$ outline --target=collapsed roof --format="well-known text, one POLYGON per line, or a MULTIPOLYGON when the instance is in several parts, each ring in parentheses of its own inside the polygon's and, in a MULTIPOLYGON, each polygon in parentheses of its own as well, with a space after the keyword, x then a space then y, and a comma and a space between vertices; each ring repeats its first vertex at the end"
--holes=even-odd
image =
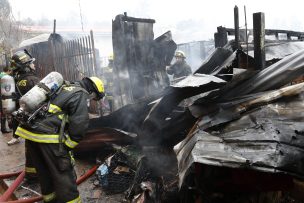
POLYGON ((108 127, 120 129, 136 134, 137 136, 133 143, 143 146, 165 146, 172 147, 180 142, 175 148, 177 154, 180 174, 180 183, 181 185, 192 164, 197 163, 211 165, 244 168, 275 173, 285 173, 295 176, 304 177, 302 164, 304 143, 302 121, 303 123, 303 84, 285 87, 304 74, 304 49, 291 54, 292 51, 288 50, 285 57, 278 62, 260 71, 244 70, 237 73, 232 71, 236 53, 227 48, 218 48, 193 75, 187 77, 175 85, 167 88, 159 94, 148 98, 134 104, 130 104, 107 116, 90 120, 90 129, 93 130, 99 127, 108 127))
POLYGON ((234 78, 222 88, 198 99, 193 105, 189 107, 194 116, 200 118, 196 132, 175 147, 178 156, 180 176, 180 183, 182 183, 190 167, 194 163, 198 163, 210 165, 244 168, 244 167, 256 170, 276 173, 281 172, 300 177, 304 177, 302 164, 304 141, 302 124, 303 120, 302 101, 304 84, 302 83, 291 86, 283 87, 304 74, 304 51, 302 50, 286 57, 274 64, 263 70, 249 74, 245 71, 238 76, 234 78))

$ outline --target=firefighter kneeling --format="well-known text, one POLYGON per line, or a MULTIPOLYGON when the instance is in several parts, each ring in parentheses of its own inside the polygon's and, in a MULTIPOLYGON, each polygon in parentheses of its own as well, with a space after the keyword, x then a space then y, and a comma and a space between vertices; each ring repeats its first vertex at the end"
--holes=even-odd
POLYGON ((31 125, 20 124, 16 131, 17 135, 26 139, 29 153, 32 158, 37 171, 41 187, 41 191, 43 196, 44 202, 52 203, 57 202, 81 202, 76 183, 76 174, 73 167, 73 158, 70 152, 82 139, 88 127, 89 119, 87 103, 87 99, 93 99, 98 100, 104 97, 104 89, 103 82, 97 77, 86 78, 80 81, 72 83, 66 82, 57 90, 55 94, 51 96, 48 102, 46 113, 37 117, 31 121, 31 125))

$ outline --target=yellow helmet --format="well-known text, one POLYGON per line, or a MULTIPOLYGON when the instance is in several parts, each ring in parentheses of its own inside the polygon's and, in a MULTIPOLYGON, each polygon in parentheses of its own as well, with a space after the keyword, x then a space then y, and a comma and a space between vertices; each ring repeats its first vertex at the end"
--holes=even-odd
POLYGON ((97 77, 92 76, 92 77, 87 78, 93 83, 93 84, 96 95, 97 93, 97 97, 96 99, 98 100, 104 97, 105 96, 104 89, 104 85, 102 80, 97 77))
POLYGON ((186 58, 186 56, 184 52, 179 50, 177 52, 176 50, 175 57, 186 58))

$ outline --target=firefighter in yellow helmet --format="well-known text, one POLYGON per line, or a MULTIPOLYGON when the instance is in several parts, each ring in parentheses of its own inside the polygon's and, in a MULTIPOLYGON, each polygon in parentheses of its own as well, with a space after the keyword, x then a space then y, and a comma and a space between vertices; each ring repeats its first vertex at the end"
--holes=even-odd
POLYGON ((167 72, 169 75, 173 75, 173 79, 175 80, 181 78, 182 78, 191 74, 192 72, 191 68, 186 62, 186 56, 184 52, 182 51, 176 51, 175 56, 175 63, 167 68, 167 72))
POLYGON ((81 202, 76 182, 76 174, 73 167, 73 158, 70 151, 82 140, 88 127, 89 121, 87 102, 88 99, 98 100, 104 97, 104 88, 102 80, 96 77, 86 77, 78 82, 65 82, 53 96, 48 100, 48 109, 44 110, 44 114, 36 118, 31 125, 24 125, 20 124, 15 133, 27 141, 28 151, 34 162, 34 165, 37 171, 44 202, 50 203, 59 202, 81 202))

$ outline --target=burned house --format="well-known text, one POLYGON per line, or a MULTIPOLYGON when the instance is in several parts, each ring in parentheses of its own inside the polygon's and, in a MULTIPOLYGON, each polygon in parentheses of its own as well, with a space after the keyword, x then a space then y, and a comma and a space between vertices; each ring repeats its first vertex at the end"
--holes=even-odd
MULTIPOLYGON (((297 182, 303 178, 302 167, 303 163, 302 112, 303 85, 298 79, 304 74, 303 41, 279 41, 267 42, 265 46, 265 68, 261 69, 257 68, 253 50, 243 49, 235 49, 234 42, 229 43, 213 52, 195 73, 176 84, 169 87, 157 95, 148 97, 126 106, 105 117, 92 119, 90 129, 95 130, 100 126, 121 129, 126 132, 136 134, 131 139, 131 143, 141 149, 141 153, 154 163, 152 168, 159 175, 157 168, 163 167, 168 172, 170 167, 159 164, 161 161, 153 159, 147 150, 155 149, 153 157, 165 148, 169 150, 174 147, 178 165, 180 200, 187 202, 203 201, 208 202, 245 202, 262 194, 267 202, 274 201, 274 196, 278 202, 287 197, 285 191, 291 191, 298 186, 297 182)), ((146 178, 141 181, 146 182, 150 178, 146 178)))
POLYGON ((169 80, 165 69, 166 65, 170 64, 177 46, 176 45, 172 38, 171 32, 169 31, 154 39, 153 26, 156 20, 129 17, 126 13, 123 15, 117 15, 112 24, 114 60, 114 71, 115 85, 116 109, 125 105, 139 101, 139 100, 160 92, 169 85, 169 80))
MULTIPOLYGON (((196 202, 283 202, 290 197, 284 192, 291 192, 303 182, 303 97, 304 86, 299 79, 304 73, 304 47, 302 41, 278 41, 265 43, 265 68, 256 67, 255 50, 245 43, 235 47, 235 41, 226 43, 224 47, 217 47, 194 74, 171 86, 166 83, 164 66, 171 61, 176 47, 169 32, 154 40, 152 30, 153 20, 132 18, 126 15, 118 15, 113 22, 113 43, 114 47, 118 98, 120 107, 109 115, 91 119, 87 136, 75 149, 80 155, 94 150, 94 156, 98 156, 102 150, 103 161, 98 170, 99 185, 110 194, 125 192, 129 201, 196 202)), ((289 202, 300 202, 302 197, 298 191, 299 199, 294 198, 289 202)))

